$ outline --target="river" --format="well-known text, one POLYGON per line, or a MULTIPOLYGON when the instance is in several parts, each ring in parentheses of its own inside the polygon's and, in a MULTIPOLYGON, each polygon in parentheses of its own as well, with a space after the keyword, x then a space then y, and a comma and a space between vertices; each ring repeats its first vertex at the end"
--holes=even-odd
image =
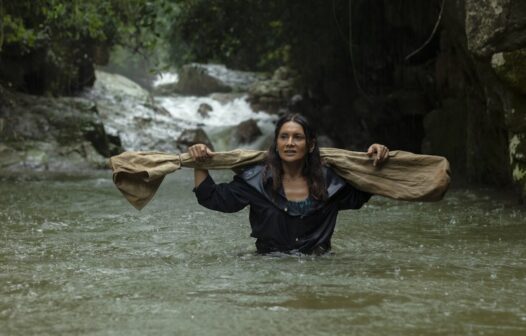
MULTIPOLYGON (((254 240, 250 238, 247 209, 235 214, 216 213, 198 206, 192 192, 193 176, 191 170, 184 170, 168 177, 151 203, 140 212, 128 204, 113 185, 108 171, 89 173, 81 176, 33 173, 29 175, 11 174, 0 179, 0 335, 247 335, 306 334, 313 335, 526 335, 526 211, 495 191, 458 189, 450 191, 443 201, 435 203, 409 203, 374 197, 362 210, 341 212, 333 239, 333 255, 320 256, 262 256, 254 254, 254 240)), ((217 181, 230 179, 229 172, 214 172, 217 181)))

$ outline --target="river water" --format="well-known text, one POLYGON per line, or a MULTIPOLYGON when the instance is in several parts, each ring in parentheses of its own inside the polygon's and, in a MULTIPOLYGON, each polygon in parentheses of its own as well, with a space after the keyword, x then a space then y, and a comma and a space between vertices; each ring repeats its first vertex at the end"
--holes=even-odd
MULTIPOLYGON (((526 335, 526 211, 514 205, 513 201, 488 190, 451 190, 443 201, 435 203, 407 203, 375 197, 361 210, 341 212, 333 239, 333 254, 319 257, 305 256, 257 256, 249 230, 247 209, 235 214, 216 213, 198 206, 192 193, 193 175, 191 170, 184 170, 168 177, 151 203, 140 212, 128 204, 113 185, 107 171, 78 176, 58 175, 10 175, 0 181, 0 335, 266 335, 306 333, 310 335, 526 335)), ((215 172, 216 181, 227 181, 231 173, 215 172)))

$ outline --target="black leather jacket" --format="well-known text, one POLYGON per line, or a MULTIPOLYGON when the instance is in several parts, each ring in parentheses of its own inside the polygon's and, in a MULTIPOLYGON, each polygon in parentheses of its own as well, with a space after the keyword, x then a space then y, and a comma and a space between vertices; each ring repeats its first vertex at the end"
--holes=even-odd
POLYGON ((272 176, 263 174, 264 165, 257 165, 246 169, 241 173, 235 176, 232 182, 228 183, 215 184, 213 180, 209 175, 194 191, 200 204, 210 209, 225 212, 236 212, 250 204, 249 220, 252 230, 251 236, 257 239, 256 244, 257 250, 261 253, 297 251, 303 253, 323 253, 329 251, 331 247, 330 241, 336 222, 337 215, 339 210, 360 208, 372 195, 356 189, 348 184, 329 168, 324 167, 324 172, 328 196, 328 200, 323 202, 316 202, 308 212, 303 214, 293 212, 287 206, 287 200, 282 189, 276 194, 272 192, 272 176))

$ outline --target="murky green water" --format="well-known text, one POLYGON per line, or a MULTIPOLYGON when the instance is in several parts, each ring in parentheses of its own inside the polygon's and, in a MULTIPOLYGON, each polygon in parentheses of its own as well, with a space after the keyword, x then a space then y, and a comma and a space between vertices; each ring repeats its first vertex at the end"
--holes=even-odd
POLYGON ((489 191, 451 191, 443 202, 429 204, 397 202, 376 197, 362 210, 341 213, 333 241, 334 255, 321 257, 297 256, 255 256, 247 218, 248 211, 232 214, 215 213, 198 206, 192 192, 192 171, 184 171, 167 179, 150 205, 141 212, 134 210, 114 188, 107 171, 81 178, 66 177, 6 178, 0 182, 0 335, 83 335, 249 335, 303 334, 314 335, 526 335, 526 211, 514 206, 512 200, 494 197, 489 191))

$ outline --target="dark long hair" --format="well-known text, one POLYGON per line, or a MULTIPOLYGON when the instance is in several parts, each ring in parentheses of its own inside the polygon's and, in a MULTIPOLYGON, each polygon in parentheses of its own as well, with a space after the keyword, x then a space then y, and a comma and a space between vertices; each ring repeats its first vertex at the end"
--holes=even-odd
POLYGON ((317 142, 315 129, 313 128, 305 117, 299 114, 288 114, 277 120, 273 142, 268 151, 267 159, 265 168, 265 172, 271 172, 273 180, 272 190, 276 193, 282 185, 283 175, 282 161, 277 150, 277 140, 282 126, 287 122, 293 121, 302 126, 306 139, 306 147, 307 151, 302 174, 307 180, 309 190, 309 194, 318 200, 327 200, 327 194, 319 149, 317 142), (311 148, 313 149, 311 153, 311 148))

